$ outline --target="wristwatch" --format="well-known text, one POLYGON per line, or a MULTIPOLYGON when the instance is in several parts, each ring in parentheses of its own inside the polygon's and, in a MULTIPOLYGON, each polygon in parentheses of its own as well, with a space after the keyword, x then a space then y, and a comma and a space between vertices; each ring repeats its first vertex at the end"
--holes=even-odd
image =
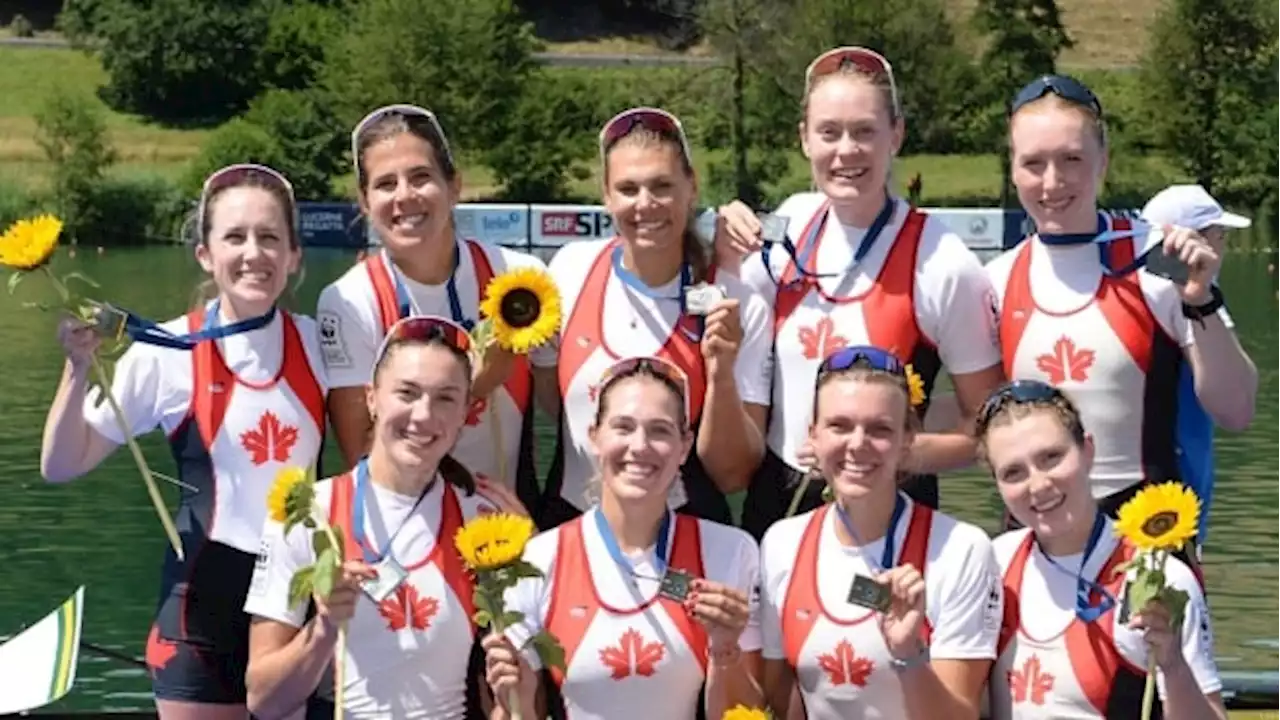
POLYGON ((918 653, 910 657, 903 659, 892 657, 890 663, 892 668, 897 672, 902 672, 921 665, 927 664, 930 659, 929 647, 925 645, 920 648, 918 653))
POLYGON ((1203 328, 1203 319, 1215 313, 1224 306, 1224 298, 1220 289, 1215 285, 1210 285, 1210 292, 1211 297, 1209 301, 1200 305, 1190 305, 1186 303, 1182 303, 1182 312, 1184 317, 1199 322, 1203 328))

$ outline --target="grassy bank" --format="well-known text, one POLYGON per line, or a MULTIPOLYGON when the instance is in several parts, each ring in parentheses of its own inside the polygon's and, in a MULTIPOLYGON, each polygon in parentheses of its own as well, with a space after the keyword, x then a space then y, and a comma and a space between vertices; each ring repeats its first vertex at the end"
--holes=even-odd
MULTIPOLYGON (((50 169, 37 142, 34 114, 56 85, 91 100, 103 109, 112 141, 120 160, 113 173, 124 176, 153 175, 173 179, 183 174, 189 161, 196 156, 211 131, 171 129, 154 125, 136 117, 109 110, 94 95, 107 76, 96 59, 70 49, 0 47, 0 120, 0 186, 37 190, 45 188, 50 169)), ((919 173, 923 179, 923 204, 989 204, 999 199, 999 163, 994 155, 917 155, 900 159, 894 173, 900 186, 919 173)), ((1130 177, 1156 182, 1177 180, 1178 174, 1162 158, 1126 157, 1113 159, 1111 180, 1123 184, 1130 177)), ((475 162, 466 162, 464 153, 463 172, 467 200, 489 197, 497 190, 491 170, 475 162)), ((569 189, 576 195, 588 198, 599 197, 598 167, 589 159, 569 189)), ((804 159, 796 148, 788 175, 793 186, 804 187, 807 172, 804 159)), ((694 151, 702 178, 718 151, 694 151)), ((348 195, 353 185, 350 177, 335 182, 336 191, 348 195)), ((637 43, 619 40, 613 51, 633 51, 637 43)))

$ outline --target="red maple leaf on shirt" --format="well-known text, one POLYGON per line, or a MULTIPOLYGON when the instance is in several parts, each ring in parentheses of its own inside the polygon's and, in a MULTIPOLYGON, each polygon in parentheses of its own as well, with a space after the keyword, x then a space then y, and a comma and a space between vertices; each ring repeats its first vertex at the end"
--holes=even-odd
POLYGON ((439 611, 439 602, 434 598, 420 596, 416 588, 406 581, 399 586, 393 595, 383 600, 378 607, 379 613, 387 620, 388 628, 393 632, 408 628, 421 631, 428 628, 431 620, 439 611))
POLYGON ((1087 371, 1094 363, 1096 353, 1092 350, 1079 350, 1071 339, 1064 335, 1055 342, 1052 354, 1044 354, 1039 356, 1036 361, 1039 369, 1047 374, 1050 384, 1057 385, 1069 379, 1079 382, 1087 380, 1087 371))
POLYGON ((837 644, 832 653, 820 655, 818 659, 820 668, 826 673, 832 685, 852 684, 861 687, 866 687, 868 676, 874 671, 874 662, 864 657, 857 657, 853 647, 847 639, 837 644))
POLYGON ((153 625, 147 640, 145 651, 145 663, 154 675, 156 671, 163 670, 177 654, 177 643, 160 637, 157 625, 153 625))
POLYGON ((803 354, 806 359, 824 359, 834 352, 847 346, 848 341, 845 337, 835 334, 833 322, 830 317, 824 317, 812 328, 799 327, 799 337, 803 350, 803 354))
POLYGON ((1041 672, 1041 665, 1038 657, 1034 654, 1024 662, 1021 670, 1012 670, 1007 673, 1011 690, 1012 699, 1015 704, 1027 702, 1037 705, 1044 705, 1047 692, 1052 690, 1054 683, 1053 675, 1041 672))
POLYGON ((241 445, 250 455, 253 465, 262 465, 273 458, 276 462, 288 462, 292 449, 298 439, 297 427, 282 424, 274 413, 266 410, 260 418, 256 428, 242 433, 240 437, 241 445))
POLYGON ((661 661, 664 655, 664 646, 658 642, 645 643, 640 633, 634 629, 629 629, 620 638, 618 646, 605 648, 600 651, 601 662, 611 670, 611 677, 616 680, 620 680, 632 674, 648 677, 653 675, 657 663, 661 661))

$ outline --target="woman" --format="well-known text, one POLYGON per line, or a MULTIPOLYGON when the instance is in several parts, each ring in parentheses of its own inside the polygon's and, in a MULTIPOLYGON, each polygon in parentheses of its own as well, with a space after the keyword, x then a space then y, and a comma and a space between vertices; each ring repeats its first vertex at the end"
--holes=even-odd
MULTIPOLYGON (((491 278, 512 268, 545 266, 537 258, 457 236, 452 212, 461 195, 461 177, 446 137, 434 113, 412 105, 393 105, 373 111, 357 125, 351 136, 359 205, 384 247, 322 290, 317 310, 326 367, 333 386, 328 405, 338 443, 349 467, 367 452, 372 419, 368 416, 364 389, 378 344, 392 324, 411 314, 444 316, 469 329, 481 319, 478 308, 491 278)), ((533 459, 531 375, 526 360, 496 347, 487 352, 484 367, 476 367, 467 425, 454 452, 460 461, 479 476, 498 480, 531 502, 538 492, 533 459), (495 413, 501 432, 491 427, 495 413)), ((554 364, 555 349, 546 347, 533 351, 554 364)))
POLYGON ((672 489, 671 506, 717 522, 732 522, 724 495, 743 489, 760 461, 768 398, 765 372, 770 356, 766 306, 740 283, 709 268, 705 250, 693 228, 697 186, 685 135, 678 120, 663 110, 634 107, 606 122, 600 135, 605 205, 615 220, 616 238, 575 242, 563 246, 549 263, 565 307, 558 367, 536 357, 541 385, 559 388, 563 403, 558 450, 539 515, 540 527, 549 528, 578 515, 593 502, 587 495, 588 482, 596 473, 589 437, 601 372, 620 357, 653 355, 676 365, 691 379, 691 421, 696 433, 695 446, 672 489))
MULTIPOLYGON (((471 474, 448 454, 465 426, 472 375, 466 330, 441 317, 410 317, 394 324, 377 351, 366 396, 370 417, 375 418, 371 451, 353 470, 317 484, 315 505, 328 509, 330 524, 341 528, 346 547, 342 576, 329 598, 315 597, 312 617, 307 604, 290 605, 290 584, 295 571, 316 561, 309 533, 299 528, 285 535, 282 524, 268 520, 261 555, 245 610, 253 616, 247 684, 250 710, 260 717, 286 717, 304 704, 324 678, 334 654, 338 626, 348 628, 344 662, 344 711, 352 717, 476 718, 478 697, 466 662, 440 662, 440 657, 465 658, 473 647, 473 582, 454 546, 453 537, 470 518, 498 507, 523 512, 513 495, 497 487, 488 488, 491 498, 478 494, 471 474)), ((332 717, 332 681, 318 688, 330 707, 311 707, 314 715, 332 717)))
POLYGON ((901 361, 882 349, 862 345, 835 351, 820 366, 813 395, 810 437, 818 471, 833 490, 835 501, 803 515, 778 521, 765 534, 761 548, 761 610, 765 694, 776 715, 785 717, 797 686, 809 718, 976 719, 982 691, 995 654, 1001 602, 998 576, 989 538, 980 530, 908 498, 898 487, 898 476, 914 446, 912 442, 917 418, 910 408, 908 382, 901 361))
MULTIPOLYGON (((864 48, 844 47, 820 55, 807 69, 800 139, 818 191, 792 195, 774 213, 787 219, 786 242, 775 236, 762 246, 762 224, 740 201, 721 209, 721 227, 716 243, 718 258, 726 273, 738 272, 746 284, 772 303, 775 353, 767 458, 751 483, 743 513, 743 526, 758 537, 785 512, 812 456, 805 446, 811 409, 809 384, 816 368, 833 350, 864 343, 881 347, 906 360, 922 378, 927 397, 942 366, 950 373, 964 421, 949 432, 916 434, 908 470, 924 474, 967 466, 973 459, 973 440, 964 429, 986 395, 1003 380, 996 343, 990 285, 975 254, 942 221, 933 219, 892 194, 888 186, 892 163, 903 141, 905 128, 891 66, 882 56, 864 48)), ((936 476, 928 475, 909 479, 905 489, 915 499, 936 508, 939 502, 936 476)), ((799 509, 811 510, 821 504, 821 484, 810 483, 799 509)))
POLYGON ((1155 656, 1164 720, 1226 718, 1214 659, 1209 616, 1198 581, 1187 565, 1171 557, 1165 570, 1168 583, 1189 595, 1181 627, 1170 627, 1170 613, 1156 601, 1130 611, 1132 617, 1124 621, 1123 575, 1112 570, 1130 558, 1135 548, 1127 541, 1116 539, 1113 526, 1091 494, 1091 476, 1096 441, 1085 432, 1081 412, 1059 391, 1040 381, 1021 380, 1001 389, 986 403, 977 423, 980 448, 1009 512, 1025 527, 997 537, 993 546, 1004 577, 1004 607, 999 659, 991 676, 992 718, 1026 720, 1037 718, 1139 718, 1150 653, 1155 656))
POLYGON ((503 635, 486 637, 486 676, 499 704, 491 720, 509 718, 508 697, 515 689, 523 718, 606 718, 613 720, 649 718, 692 719, 698 715, 700 691, 705 690, 705 717, 718 718, 736 704, 760 705, 754 678, 759 670, 759 636, 748 599, 756 587, 758 552, 751 538, 736 528, 671 512, 666 498, 695 439, 689 423, 690 389, 682 370, 656 358, 632 358, 611 366, 599 380, 598 403, 589 438, 600 467, 600 504, 580 517, 531 539, 523 558, 543 572, 542 577, 524 579, 506 594, 506 609, 522 613, 524 618, 503 635), (565 652, 565 672, 556 669, 538 679, 539 659, 536 653, 515 651, 542 629, 557 637, 565 652))
POLYGON ((1041 380, 1069 391, 1098 442, 1092 473, 1093 495, 1110 516, 1147 482, 1179 478, 1179 375, 1184 363, 1191 367, 1197 398, 1218 426, 1240 431, 1252 421, 1258 372, 1241 348, 1222 305, 1222 292, 1212 284, 1222 259, 1196 230, 1167 226, 1161 250, 1189 269, 1189 277, 1182 286, 1140 268, 1147 258, 1130 238, 1099 247, 1095 241, 1103 231, 1129 231, 1131 222, 1098 212, 1097 197, 1109 162, 1101 104, 1088 88, 1066 76, 1044 76, 1025 86, 1011 105, 1009 136, 1013 184, 1038 232, 987 265, 1000 305, 1000 339, 1004 368, 1010 379, 1041 380))
MULTIPOLYGON (((301 260, 293 189, 281 175, 263 166, 237 165, 214 172, 205 182, 196 219, 198 239, 194 254, 218 291, 212 303, 158 326, 149 323, 118 362, 111 391, 128 421, 131 437, 161 428, 168 437, 183 489, 177 516, 183 559, 170 550, 165 557, 159 606, 145 651, 159 713, 164 718, 242 718, 246 715, 244 673, 248 655, 249 618, 241 611, 260 544, 268 491, 276 472, 285 465, 314 466, 320 453, 324 424, 325 387, 312 319, 277 310, 277 303, 301 260)), ((109 405, 87 391, 92 357, 101 340, 93 328, 67 318, 58 328, 68 361, 46 422, 41 459, 43 476, 61 483, 91 471, 126 440, 109 405)))

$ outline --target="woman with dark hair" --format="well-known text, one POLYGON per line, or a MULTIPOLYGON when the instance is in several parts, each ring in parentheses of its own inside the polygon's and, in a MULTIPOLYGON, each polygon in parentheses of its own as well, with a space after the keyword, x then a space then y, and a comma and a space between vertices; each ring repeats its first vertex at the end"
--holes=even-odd
POLYGON ((653 355, 677 366, 690 378, 691 423, 696 435, 695 445, 671 490, 670 507, 724 523, 732 521, 724 495, 743 489, 760 461, 768 399, 767 372, 770 355, 767 308, 738 281, 709 267, 706 249, 693 229, 698 184, 682 125, 673 115, 655 108, 632 108, 606 122, 599 137, 605 204, 615 221, 616 237, 566 244, 552 259, 549 269, 560 290, 564 311, 558 363, 553 366, 535 356, 540 386, 556 384, 563 399, 558 450, 537 515, 540 526, 547 529, 578 515, 593 502, 585 492, 596 470, 587 433, 594 417, 599 376, 620 357, 653 355))

